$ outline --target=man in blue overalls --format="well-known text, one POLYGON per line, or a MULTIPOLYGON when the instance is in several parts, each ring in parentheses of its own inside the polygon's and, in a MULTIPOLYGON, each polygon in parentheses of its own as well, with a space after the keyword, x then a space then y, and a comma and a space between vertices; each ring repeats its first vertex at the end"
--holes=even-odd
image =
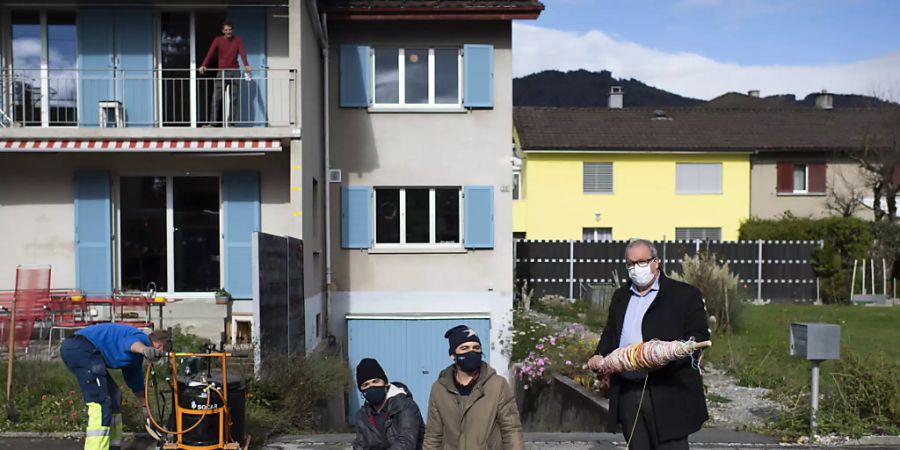
POLYGON ((153 363, 163 356, 163 350, 168 340, 168 333, 161 330, 155 331, 149 335, 129 325, 109 323, 88 326, 63 342, 60 353, 63 361, 76 376, 88 410, 88 420, 84 450, 105 450, 121 448, 123 432, 121 408, 122 394, 107 369, 121 369, 126 383, 135 394, 143 406, 144 417, 148 417, 144 394, 144 377, 142 365, 144 357, 153 363))

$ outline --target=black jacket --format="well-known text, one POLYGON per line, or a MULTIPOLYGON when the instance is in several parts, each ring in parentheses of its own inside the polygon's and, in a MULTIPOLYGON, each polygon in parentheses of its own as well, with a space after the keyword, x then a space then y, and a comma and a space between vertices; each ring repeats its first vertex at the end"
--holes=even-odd
MULTIPOLYGON (((661 369, 650 371, 644 401, 652 401, 659 438, 663 441, 684 437, 699 430, 708 417, 701 374, 691 367, 691 358, 686 358, 670 363, 661 369)), ((704 341, 710 338, 705 307, 699 290, 694 286, 670 279, 661 274, 659 281, 659 291, 643 318, 642 333, 644 341, 655 339, 666 341, 694 339, 698 341, 704 341)), ((609 310, 608 320, 595 353, 604 356, 618 348, 625 314, 631 296, 630 283, 614 292, 609 310)), ((615 374, 610 379, 610 409, 608 431, 617 432, 620 376, 615 374)))
POLYGON ((356 437, 353 444, 353 450, 422 450, 425 428, 420 410, 406 386, 400 383, 391 383, 388 389, 386 404, 384 408, 388 414, 388 418, 385 423, 384 433, 376 427, 372 409, 368 404, 364 404, 357 412, 355 418, 356 437))

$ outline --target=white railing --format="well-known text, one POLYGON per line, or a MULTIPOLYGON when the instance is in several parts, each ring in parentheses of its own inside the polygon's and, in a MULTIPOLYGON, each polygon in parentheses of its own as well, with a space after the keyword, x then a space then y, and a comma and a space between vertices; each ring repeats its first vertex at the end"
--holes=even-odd
POLYGON ((7 69, 0 72, 0 126, 25 127, 232 127, 292 127, 296 125, 296 70, 255 69, 250 75, 238 70, 208 70, 204 73, 187 69, 133 70, 108 69, 94 70, 55 69, 7 69))

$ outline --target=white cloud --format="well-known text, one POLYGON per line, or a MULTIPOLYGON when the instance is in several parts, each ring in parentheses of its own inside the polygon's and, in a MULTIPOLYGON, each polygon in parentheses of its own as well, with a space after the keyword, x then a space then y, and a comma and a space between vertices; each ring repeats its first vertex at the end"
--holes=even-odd
POLYGON ((762 95, 794 94, 800 97, 825 88, 830 92, 870 95, 874 93, 896 93, 900 82, 900 50, 877 58, 847 64, 819 66, 747 66, 717 61, 694 53, 669 53, 612 37, 598 30, 582 33, 574 33, 518 23, 514 23, 514 57, 513 72, 517 77, 548 69, 565 70, 585 69, 594 71, 609 70, 616 78, 634 78, 653 86, 685 96, 708 99, 730 91, 745 92, 752 89, 760 89, 762 95))

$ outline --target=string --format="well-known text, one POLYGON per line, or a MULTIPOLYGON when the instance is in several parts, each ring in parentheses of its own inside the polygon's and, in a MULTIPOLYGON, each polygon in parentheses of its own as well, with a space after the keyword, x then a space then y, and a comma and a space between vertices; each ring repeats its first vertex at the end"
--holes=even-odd
POLYGON ((597 371, 601 373, 618 373, 631 371, 652 369, 662 367, 670 362, 685 358, 691 357, 691 367, 700 371, 700 360, 695 358, 694 353, 711 345, 710 341, 697 342, 692 338, 685 341, 666 341, 654 340, 633 344, 613 351, 603 359, 597 371))

